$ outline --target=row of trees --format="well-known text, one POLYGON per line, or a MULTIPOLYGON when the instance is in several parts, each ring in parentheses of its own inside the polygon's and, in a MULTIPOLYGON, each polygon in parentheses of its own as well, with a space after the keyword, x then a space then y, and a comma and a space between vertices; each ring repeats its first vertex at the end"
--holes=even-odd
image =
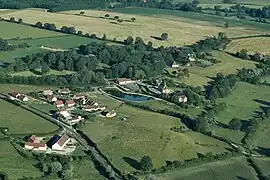
POLYGON ((270 19, 270 6, 265 6, 261 8, 249 7, 242 5, 242 6, 239 4, 236 5, 231 7, 231 9, 236 10, 236 14, 237 13, 242 16, 249 16, 259 18, 263 18, 270 19))
POLYGON ((30 47, 29 45, 25 43, 14 45, 10 45, 7 40, 5 40, 1 38, 0 39, 0 50, 3 51, 10 51, 14 50, 18 48, 26 48, 30 47))

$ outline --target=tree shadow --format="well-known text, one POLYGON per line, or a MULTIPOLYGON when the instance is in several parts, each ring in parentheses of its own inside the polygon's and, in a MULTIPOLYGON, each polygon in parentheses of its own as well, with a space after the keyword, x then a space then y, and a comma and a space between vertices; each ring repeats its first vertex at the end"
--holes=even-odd
POLYGON ((237 176, 237 179, 240 180, 247 180, 249 179, 239 176, 237 176))
POLYGON ((154 36, 149 36, 152 38, 156 40, 162 41, 164 40, 160 37, 154 36))
POLYGON ((262 155, 268 156, 269 158, 270 154, 270 149, 269 148, 259 147, 255 149, 256 152, 262 155))
POLYGON ((270 102, 262 100, 257 99, 253 99, 253 101, 254 101, 261 104, 266 106, 270 106, 270 102))
POLYGON ((127 157, 123 157, 123 160, 131 166, 137 170, 141 169, 140 168, 140 165, 138 161, 134 159, 127 157))
POLYGON ((228 125, 221 122, 217 122, 216 125, 217 126, 221 128, 230 129, 228 125))

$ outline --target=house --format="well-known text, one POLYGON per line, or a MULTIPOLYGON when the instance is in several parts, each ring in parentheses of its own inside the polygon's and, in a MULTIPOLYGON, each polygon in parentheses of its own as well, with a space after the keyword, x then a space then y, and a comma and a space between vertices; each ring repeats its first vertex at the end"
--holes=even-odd
POLYGON ((65 134, 61 137, 60 138, 56 138, 54 144, 53 142, 52 149, 55 150, 63 150, 66 144, 71 140, 69 136, 65 134))
POLYGON ((66 119, 66 123, 70 124, 68 125, 73 125, 81 121, 82 120, 84 119, 80 116, 76 116, 78 117, 72 116, 74 117, 69 118, 71 119, 66 119))
POLYGON ((23 94, 17 93, 18 92, 13 92, 8 95, 10 95, 10 99, 14 100, 17 99, 23 101, 24 101, 24 102, 29 100, 28 97, 23 94))
POLYGON ((57 97, 53 95, 46 95, 46 100, 49 102, 56 102, 57 101, 57 97))
POLYGON ((24 102, 29 101, 28 97, 24 95, 20 95, 18 99, 24 102))
POLYGON ((71 107, 75 106, 75 102, 72 100, 67 100, 66 103, 67 107, 71 107))
POLYGON ((22 95, 20 93, 16 92, 11 92, 13 93, 9 93, 9 94, 11 98, 16 98, 17 99, 22 95))
POLYGON ((105 116, 111 118, 116 116, 116 112, 113 110, 109 112, 108 111, 101 113, 105 116))
POLYGON ((130 80, 132 79, 124 78, 119 78, 115 80, 117 81, 116 82, 120 85, 123 85, 136 82, 137 81, 130 80))
POLYGON ((178 65, 175 61, 172 60, 172 61, 167 62, 167 65, 170 67, 174 68, 178 68, 179 67, 179 63, 178 65))
POLYGON ((62 88, 64 89, 60 89, 59 88, 58 93, 63 94, 69 94, 71 91, 67 88, 62 88))
POLYGON ((39 141, 35 135, 30 136, 27 140, 27 142, 36 143, 40 142, 39 141))
POLYGON ((181 102, 186 103, 188 99, 187 98, 185 95, 181 95, 179 98, 179 102, 181 102))
POLYGON ((195 62, 196 60, 195 58, 195 54, 193 52, 192 54, 188 54, 188 58, 189 62, 195 62))
POLYGON ((162 93, 166 94, 170 93, 170 90, 166 87, 165 86, 162 90, 162 93))
POLYGON ((65 109, 60 109, 58 113, 60 115, 64 117, 65 118, 71 117, 70 116, 69 110, 68 112, 66 109, 65 109))
POLYGON ((52 96, 53 95, 53 91, 51 90, 45 90, 41 93, 45 96, 49 95, 52 96))
POLYGON ((79 100, 80 99, 84 99, 85 97, 85 95, 81 94, 76 94, 74 97, 74 99, 79 100))
POLYGON ((107 108, 104 106, 100 107, 102 106, 86 106, 86 108, 85 106, 83 110, 86 111, 90 112, 97 111, 105 110, 107 108))
POLYGON ((65 107, 64 106, 64 104, 62 100, 57 100, 55 103, 57 108, 65 107))
POLYGON ((47 149, 47 145, 42 143, 36 143, 30 142, 26 142, 24 145, 25 149, 34 150, 46 151, 47 149))

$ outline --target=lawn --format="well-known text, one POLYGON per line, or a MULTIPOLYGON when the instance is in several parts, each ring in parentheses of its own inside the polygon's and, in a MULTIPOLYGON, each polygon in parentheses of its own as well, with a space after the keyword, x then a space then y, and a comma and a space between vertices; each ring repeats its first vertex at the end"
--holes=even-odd
POLYGON ((236 118, 241 118, 239 119, 247 120, 253 117, 257 113, 254 111, 261 111, 260 106, 264 105, 264 101, 269 102, 270 100, 270 86, 268 86, 258 85, 258 86, 246 83, 240 82, 239 82, 236 88, 232 93, 232 94, 225 98, 218 101, 222 101, 226 103, 228 107, 226 111, 221 112, 219 116, 218 115, 218 120, 223 123, 228 124, 231 119, 236 118))
POLYGON ((220 51, 214 51, 213 54, 218 60, 221 60, 221 62, 213 65, 209 67, 205 68, 195 66, 189 67, 188 68, 189 72, 191 72, 191 73, 209 78, 210 77, 216 76, 217 73, 229 74, 234 73, 236 72, 238 68, 255 68, 255 62, 251 61, 244 60, 237 58, 234 57, 230 55, 220 51))
MULTIPOLYGON (((114 13, 112 12, 104 11, 84 10, 86 16, 80 16, 76 15, 82 10, 72 11, 68 11, 60 13, 50 13, 28 10, 24 10, 8 13, 3 15, 4 18, 17 17, 15 18, 21 17, 26 22, 31 23, 35 23, 38 21, 55 23, 58 28, 64 25, 69 26, 74 26, 78 30, 80 30, 84 33, 94 33, 101 37, 105 33, 109 39, 115 38, 118 40, 123 40, 130 36, 136 37, 137 36, 142 37, 146 41, 152 41, 156 45, 162 45, 166 46, 171 45, 180 45, 193 43, 207 36, 213 36, 222 31, 227 32, 230 36, 234 37, 252 35, 261 33, 260 29, 251 29, 251 25, 248 29, 236 27, 232 27, 227 29, 219 27, 212 23, 202 19, 194 20, 196 19, 190 19, 189 16, 182 18, 181 17, 172 15, 174 11, 170 11, 166 14, 157 17, 153 16, 141 16, 140 14, 136 14, 136 9, 128 8, 130 9, 123 9, 123 11, 127 10, 129 14, 114 13), (112 17, 116 15, 125 20, 130 20, 133 16, 137 19, 134 23, 130 22, 115 23, 115 20, 102 19, 98 17, 103 16, 108 13, 112 17), (167 32, 169 35, 169 41, 160 41, 150 37, 153 36, 160 36, 163 32, 167 32)), ((156 9, 142 9, 142 11, 152 11, 156 9)), ((223 18, 221 24, 225 23, 223 18)), ((266 27, 270 27, 270 25, 266 27)))
MULTIPOLYGON (((106 156, 122 171, 134 171, 134 164, 129 165, 130 161, 136 162, 139 161, 142 156, 148 155, 153 159, 154 167, 159 167, 164 164, 166 160, 181 160, 196 157, 198 152, 205 153, 210 151, 215 153, 224 152, 227 145, 209 137, 196 132, 190 131, 183 133, 176 133, 169 130, 172 127, 178 127, 183 125, 179 120, 179 119, 135 108, 125 105, 124 105, 116 109, 117 117, 111 119, 97 118, 91 123, 84 126, 82 130, 92 139, 106 156), (120 119, 123 117, 127 117, 127 121, 123 123, 120 119)), ((108 99, 107 102, 114 100, 108 99)))
POLYGON ((59 128, 58 127, 42 118, 27 111, 21 108, 3 100, 0 100, 0 108, 1 106, 0 117, 1 121, 0 122, 0 127, 8 127, 10 131, 10 133, 15 134, 23 134, 30 133, 28 134, 39 133, 47 133, 55 130, 59 128))
POLYGON ((0 168, 0 172, 3 172, 7 174, 9 179, 13 179, 28 178, 32 177, 35 179, 39 179, 42 175, 42 173, 34 166, 38 163, 36 161, 24 158, 18 154, 18 153, 15 148, 11 145, 9 141, 4 140, 0 140, 0 164, 1 164, 0 168))
MULTIPOLYGON (((1 28, 0 34, 0 38, 6 39, 17 38, 17 37, 22 38, 27 38, 29 37, 33 38, 48 37, 52 37, 62 35, 64 34, 52 31, 51 31, 39 29, 27 26, 18 24, 6 22, 4 21, 0 21, 0 30, 1 28)), ((2 14, 1 16, 5 16, 7 14, 2 14)), ((10 13, 15 13, 17 12, 17 11, 13 12, 10 13)))
POLYGON ((227 51, 235 53, 240 51, 243 49, 249 50, 247 51, 250 53, 255 53, 257 52, 262 53, 268 55, 270 55, 270 49, 268 48, 270 45, 270 37, 257 37, 255 38, 242 39, 234 40, 232 42, 227 45, 227 51))
POLYGON ((258 180, 257 175, 254 169, 246 163, 246 161, 244 157, 235 157, 237 158, 233 158, 226 160, 215 162, 189 168, 186 168, 182 170, 176 171, 171 172, 159 175, 156 177, 160 180, 174 180, 178 179, 185 180, 191 180, 189 179, 196 180, 212 180, 210 179, 224 180, 241 179, 258 180))

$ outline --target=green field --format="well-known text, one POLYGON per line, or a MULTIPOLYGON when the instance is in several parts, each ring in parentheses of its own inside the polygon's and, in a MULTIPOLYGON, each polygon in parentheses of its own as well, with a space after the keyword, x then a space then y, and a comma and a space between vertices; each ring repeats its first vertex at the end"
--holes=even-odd
POLYGON ((270 159, 268 156, 267 158, 263 157, 259 157, 257 158, 253 158, 253 159, 255 163, 260 169, 263 174, 263 176, 270 176, 270 159))
POLYGON ((264 86, 262 85, 258 86, 246 83, 240 82, 239 82, 236 88, 232 93, 232 94, 225 98, 219 100, 226 102, 227 106, 228 106, 227 110, 221 112, 219 116, 218 115, 218 120, 223 123, 227 124, 231 119, 235 118, 239 118, 245 120, 247 120, 253 117, 253 115, 256 115, 255 111, 258 111, 263 104, 258 102, 257 100, 261 101, 265 101, 269 102, 270 100, 269 91, 270 93, 270 86, 264 86))
MULTIPOLYGON (((54 70, 50 70, 50 72, 45 75, 67 75, 75 73, 75 72, 70 71, 66 70, 60 71, 54 70)), ((41 76, 39 75, 38 75, 30 71, 24 71, 20 72, 11 74, 13 76, 27 76, 25 77, 30 76, 41 76)))
MULTIPOLYGON (((183 126, 179 119, 135 108, 125 105, 124 105, 116 109, 117 117, 112 119, 98 118, 89 124, 85 125, 82 130, 93 139, 104 154, 122 171, 132 171, 135 169, 127 162, 128 160, 139 161, 142 156, 148 155, 153 159, 154 167, 159 167, 163 165, 166 160, 178 160, 196 157, 198 152, 205 153, 210 151, 214 153, 224 152, 227 145, 214 139, 195 132, 190 131, 183 133, 176 133, 169 130, 172 127, 176 127, 183 126), (124 117, 128 118, 125 123, 120 120, 124 117)), ((114 100, 104 97, 100 98, 96 98, 97 102, 107 102, 112 101, 109 104, 110 107, 117 107, 114 100)))
POLYGON ((245 157, 238 157, 236 158, 232 158, 227 160, 215 162, 198 166, 195 166, 190 168, 186 168, 182 170, 176 171, 171 172, 159 175, 156 177, 160 180, 175 180, 179 179, 184 180, 218 180, 228 180, 237 179, 258 180, 257 175, 253 168, 247 164, 245 159, 243 158, 245 157))
POLYGON ((0 87, 0 93, 4 93, 6 94, 14 91, 17 92, 25 93, 35 91, 40 91, 42 90, 55 88, 56 87, 48 86, 38 86, 28 85, 12 84, 1 84, 0 87))
POLYGON ((34 166, 38 163, 33 160, 27 159, 19 155, 15 148, 11 145, 9 141, 3 140, 1 140, 0 143, 0 172, 3 172, 7 174, 9 179, 16 180, 14 179, 19 179, 25 177, 32 177, 38 179, 42 176, 42 173, 34 166))
MULTIPOLYGON (((252 138, 252 144, 255 149, 260 148, 266 148, 267 155, 268 154, 270 154, 268 149, 270 145, 270 139, 268 138, 270 134, 270 124, 269 119, 259 124, 258 130, 257 130, 252 138)), ((269 103, 270 105, 270 101, 268 101, 269 103)))
MULTIPOLYGON (((270 2, 269 0, 236 0, 233 2, 247 5, 251 4, 254 5, 266 5, 268 4, 269 6, 270 2)), ((222 0, 200 0, 200 2, 199 0, 200 4, 222 4, 222 0)), ((190 0, 174 0, 174 2, 190 2, 190 0)), ((234 5, 232 4, 223 4, 226 5, 234 5)))
POLYGON ((22 38, 27 38, 31 37, 32 38, 49 37, 53 37, 62 35, 64 34, 52 31, 51 31, 39 29, 27 26, 18 24, 6 22, 4 21, 0 21, 0 30, 1 28, 0 34, 0 38, 6 39, 17 38, 17 37, 22 38))

